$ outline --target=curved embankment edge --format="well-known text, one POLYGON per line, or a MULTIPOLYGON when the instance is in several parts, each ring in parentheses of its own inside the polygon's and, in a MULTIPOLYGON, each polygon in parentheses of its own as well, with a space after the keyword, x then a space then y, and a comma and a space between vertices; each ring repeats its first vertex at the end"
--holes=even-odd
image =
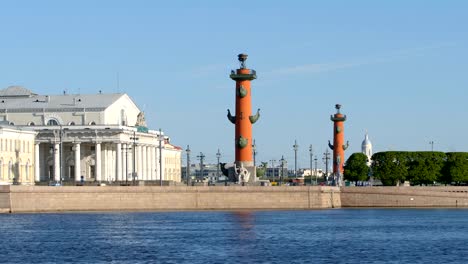
POLYGON ((0 213, 83 211, 167 211, 182 210, 186 211, 209 210, 297 210, 357 207, 468 207, 468 187, 347 187, 311 186, 273 186, 269 187, 253 186, 168 186, 162 187, 154 186, 0 186, 0 213))

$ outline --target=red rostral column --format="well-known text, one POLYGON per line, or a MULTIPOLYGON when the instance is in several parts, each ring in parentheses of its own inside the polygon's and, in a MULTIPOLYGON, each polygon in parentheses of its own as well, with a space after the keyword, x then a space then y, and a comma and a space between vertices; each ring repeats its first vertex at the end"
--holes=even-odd
POLYGON ((343 174, 344 155, 344 151, 349 147, 349 143, 344 144, 344 123, 346 120, 346 115, 341 114, 340 111, 341 105, 336 103, 335 108, 337 109, 337 113, 331 116, 330 119, 334 122, 334 126, 333 133, 334 134, 333 145, 331 145, 329 140, 329 146, 333 151, 333 172, 334 176, 338 176, 343 174))
POLYGON ((231 70, 230 78, 236 81, 235 95, 236 97, 236 105, 235 116, 232 116, 228 108, 228 118, 235 126, 235 162, 236 166, 242 166, 248 170, 255 177, 255 171, 253 162, 252 147, 253 140, 252 139, 252 126, 259 118, 259 108, 254 116, 252 115, 251 96, 251 81, 257 78, 255 70, 253 70, 246 68, 245 62, 248 56, 247 54, 239 54, 238 59, 240 63, 240 68, 235 71, 231 70))

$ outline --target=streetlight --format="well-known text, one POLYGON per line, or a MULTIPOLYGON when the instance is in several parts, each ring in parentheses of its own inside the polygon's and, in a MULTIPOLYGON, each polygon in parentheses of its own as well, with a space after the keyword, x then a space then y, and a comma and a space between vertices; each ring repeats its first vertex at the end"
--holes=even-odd
POLYGON ((284 184, 283 183, 284 174, 284 170, 285 160, 283 155, 282 158, 280 160, 281 168, 280 181, 280 185, 284 184))
POLYGON ((431 152, 433 152, 434 148, 434 141, 430 141, 429 143, 431 146, 431 152))
POLYGON ((328 148, 327 148, 325 153, 322 155, 324 155, 323 159, 322 159, 325 164, 326 167, 325 170, 326 183, 328 184, 328 162, 330 158, 330 154, 328 150, 328 148))
POLYGON ((254 138, 252 147, 253 153, 253 158, 254 168, 256 165, 256 153, 257 155, 256 146, 255 140, 254 138))
POLYGON ((126 153, 125 156, 125 186, 128 186, 128 153, 131 149, 132 151, 132 147, 127 146, 120 148, 126 153))
MULTIPOLYGON (((312 185, 312 176, 313 166, 312 162, 313 158, 313 148, 312 143, 309 147, 310 157, 310 185, 312 185)), ((304 183, 305 185, 305 182, 304 183)))
POLYGON ((196 157, 200 159, 200 170, 201 178, 203 181, 204 173, 204 163, 203 163, 205 156, 201 151, 199 156, 196 157))
POLYGON ((317 179, 318 175, 317 174, 317 157, 314 158, 315 164, 315 172, 314 170, 315 178, 315 185, 317 185, 318 184, 317 179))
POLYGON ((297 177, 297 153, 299 146, 298 144, 297 146, 297 142, 295 139, 295 145, 294 143, 293 147, 295 154, 295 164, 294 175, 296 179, 297 177))
POLYGON ((219 148, 217 154, 216 152, 217 162, 217 180, 215 181, 219 181, 220 173, 219 175, 220 166, 220 162, 221 154, 219 148))
POLYGON ((188 144, 187 146, 186 152, 187 156, 187 163, 186 174, 187 186, 191 185, 190 184, 190 153, 191 151, 188 144))
POLYGON ((130 140, 133 140, 133 168, 132 179, 134 186, 137 177, 136 166, 136 141, 140 139, 137 137, 136 136, 136 131, 133 131, 133 137, 130 137, 130 140))

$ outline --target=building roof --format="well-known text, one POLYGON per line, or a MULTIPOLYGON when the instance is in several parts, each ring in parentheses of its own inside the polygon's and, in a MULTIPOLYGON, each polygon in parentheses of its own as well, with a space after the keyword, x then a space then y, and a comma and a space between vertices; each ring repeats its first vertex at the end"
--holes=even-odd
POLYGON ((372 146, 372 145, 368 137, 368 135, 366 132, 365 138, 362 143, 363 148, 365 146, 372 146))
POLYGON ((6 88, 1 90, 0 91, 0 97, 29 97, 35 95, 36 95, 29 90, 21 86, 10 86, 6 88))
POLYGON ((59 109, 63 110, 68 109, 84 108, 88 109, 93 108, 97 108, 104 109, 108 107, 124 95, 123 93, 101 94, 74 94, 52 95, 38 95, 25 88, 17 86, 11 86, 0 91, 0 109, 12 110, 13 109, 22 109, 26 110, 35 109, 59 109))

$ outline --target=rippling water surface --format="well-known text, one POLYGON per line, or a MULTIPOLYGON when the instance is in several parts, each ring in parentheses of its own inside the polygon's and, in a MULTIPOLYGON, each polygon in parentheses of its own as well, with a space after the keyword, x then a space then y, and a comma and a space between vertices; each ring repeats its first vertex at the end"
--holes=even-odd
POLYGON ((468 263, 468 210, 428 209, 402 209, 386 210, 380 209, 358 210, 339 209, 339 210, 295 211, 215 212, 170 212, 27 214, 0 215, 0 263, 213 263, 468 263))

